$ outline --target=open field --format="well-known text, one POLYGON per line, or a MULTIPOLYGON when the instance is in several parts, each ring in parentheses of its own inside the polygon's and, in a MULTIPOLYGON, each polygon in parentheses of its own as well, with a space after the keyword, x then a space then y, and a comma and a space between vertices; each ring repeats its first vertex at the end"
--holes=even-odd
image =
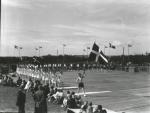
MULTIPOLYGON (((87 97, 83 97, 84 100, 88 100, 93 102, 93 104, 100 104, 104 106, 106 108, 117 112, 136 113, 149 113, 150 111, 150 73, 137 73, 125 72, 117 71, 101 72, 93 70, 94 71, 86 71, 87 75, 85 79, 86 92, 105 92, 103 93, 98 93, 87 95, 87 97)), ((17 111, 17 107, 15 106, 17 89, 16 88, 0 86, 0 111, 17 111)), ((77 71, 74 71, 70 72, 64 72, 63 76, 63 80, 66 85, 69 86, 77 86, 75 80, 77 76, 77 71)), ((26 111, 32 113, 34 109, 34 102, 32 98, 29 93, 27 96, 26 111)), ((58 106, 48 103, 48 105, 49 113, 63 113, 64 111, 58 106)))

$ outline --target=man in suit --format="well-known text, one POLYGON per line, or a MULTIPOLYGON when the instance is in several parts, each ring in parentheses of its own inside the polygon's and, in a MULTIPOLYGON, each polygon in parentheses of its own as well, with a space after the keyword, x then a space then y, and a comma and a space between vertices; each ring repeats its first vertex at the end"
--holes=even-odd
POLYGON ((22 85, 19 89, 18 93, 17 94, 17 100, 16 104, 18 107, 18 113, 25 113, 25 109, 26 95, 24 89, 24 87, 22 85))

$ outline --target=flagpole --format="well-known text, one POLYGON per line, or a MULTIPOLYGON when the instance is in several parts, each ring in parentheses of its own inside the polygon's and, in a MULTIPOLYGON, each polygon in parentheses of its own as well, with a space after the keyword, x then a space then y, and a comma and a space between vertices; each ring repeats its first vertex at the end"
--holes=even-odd
POLYGON ((64 68, 64 62, 65 58, 64 60, 65 54, 65 48, 66 44, 63 44, 63 70, 64 68))
POLYGON ((128 47, 128 63, 130 59, 129 58, 129 44, 128 47))
POLYGON ((124 50, 125 48, 123 46, 123 54, 122 65, 122 70, 124 66, 124 50))
POLYGON ((89 63, 88 60, 88 50, 90 50, 90 47, 87 46, 87 70, 88 68, 89 63))
POLYGON ((57 50, 57 72, 58 70, 58 48, 57 50))

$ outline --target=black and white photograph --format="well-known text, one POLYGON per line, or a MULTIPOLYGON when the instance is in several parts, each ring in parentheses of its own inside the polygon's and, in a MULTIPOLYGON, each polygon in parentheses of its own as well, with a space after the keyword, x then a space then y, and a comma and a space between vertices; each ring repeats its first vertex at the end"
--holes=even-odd
POLYGON ((1 11, 0 60, 0 113, 150 113, 150 0, 1 0, 1 11))

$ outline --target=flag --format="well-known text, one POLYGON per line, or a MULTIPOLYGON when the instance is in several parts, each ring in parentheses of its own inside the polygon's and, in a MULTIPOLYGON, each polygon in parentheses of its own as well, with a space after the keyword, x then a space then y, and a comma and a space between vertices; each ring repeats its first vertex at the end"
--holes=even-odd
POLYGON ((92 49, 92 50, 90 54, 89 59, 96 62, 99 60, 99 57, 107 63, 108 63, 108 59, 107 58, 102 51, 100 53, 99 50, 99 46, 98 45, 94 43, 92 49))
POLYGON ((35 50, 38 50, 38 48, 35 48, 35 50))
POLYGON ((100 57, 107 63, 108 63, 108 59, 107 58, 101 50, 100 55, 100 57))
POLYGON ((89 59, 90 61, 94 61, 97 62, 99 57, 99 53, 100 55, 99 50, 99 46, 95 43, 94 42, 92 49, 91 54, 90 52, 89 59))
POLYGON ((14 48, 17 49, 18 49, 18 46, 14 45, 14 48))
POLYGON ((128 47, 132 47, 132 45, 130 44, 128 44, 128 47))
POLYGON ((116 49, 116 46, 115 46, 110 43, 109 42, 109 47, 115 49, 116 49))

